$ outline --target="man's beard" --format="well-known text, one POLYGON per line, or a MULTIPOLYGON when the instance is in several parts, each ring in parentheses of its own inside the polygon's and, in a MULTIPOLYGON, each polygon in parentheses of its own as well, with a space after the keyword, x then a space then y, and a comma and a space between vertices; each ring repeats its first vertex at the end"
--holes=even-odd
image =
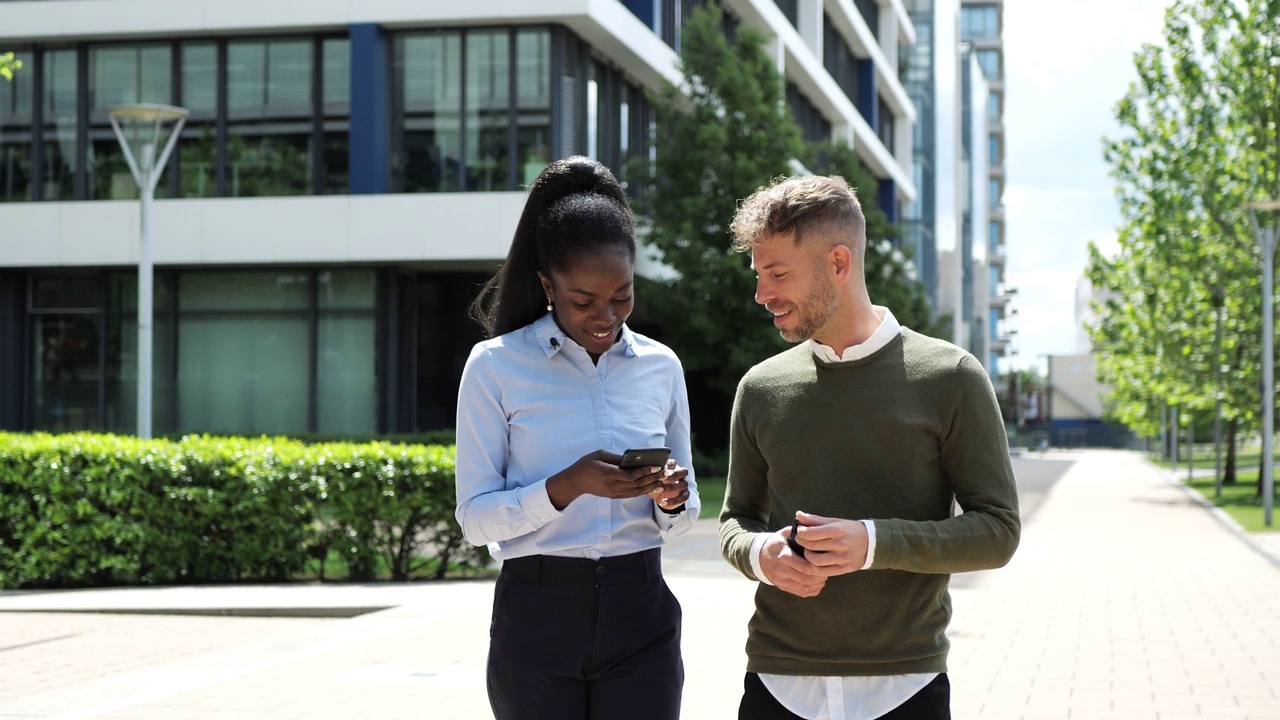
POLYGON ((837 290, 831 283, 820 277, 814 290, 791 310, 797 317, 797 323, 792 330, 779 329, 780 335, 788 342, 797 343, 810 339, 835 316, 837 309, 837 290))

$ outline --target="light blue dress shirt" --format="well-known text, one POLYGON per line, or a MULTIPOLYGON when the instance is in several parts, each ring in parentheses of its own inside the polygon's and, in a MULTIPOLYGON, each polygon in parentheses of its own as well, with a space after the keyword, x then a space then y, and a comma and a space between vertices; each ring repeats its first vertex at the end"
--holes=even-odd
POLYGON ((457 518, 468 542, 487 545, 493 557, 502 560, 538 554, 592 559, 629 554, 661 546, 661 533, 679 534, 688 530, 700 509, 691 459, 688 400, 682 367, 671 349, 624 326, 619 341, 594 364, 584 348, 568 337, 549 313, 528 326, 475 345, 465 366, 460 387, 457 420, 457 518), (600 448, 621 454, 627 448, 671 447, 673 460, 688 469, 689 497, 682 512, 673 515, 662 512, 649 495, 619 501, 585 494, 557 511, 547 495, 546 479, 600 448))

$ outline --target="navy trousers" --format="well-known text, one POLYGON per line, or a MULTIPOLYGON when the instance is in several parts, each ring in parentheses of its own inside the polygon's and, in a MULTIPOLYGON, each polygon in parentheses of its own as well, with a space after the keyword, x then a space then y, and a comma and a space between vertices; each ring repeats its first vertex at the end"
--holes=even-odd
POLYGON ((660 549, 598 560, 534 556, 505 561, 496 584, 486 682, 491 706, 497 720, 678 720, 684 673, 680 652, 681 608, 662 577, 660 549))
MULTIPOLYGON (((881 716, 876 720, 950 720, 951 716, 949 711, 950 687, 946 673, 942 673, 900 706, 881 716)), ((775 699, 756 673, 747 672, 744 682, 744 693, 739 710, 739 720, 804 720, 799 716, 790 712, 775 699)))

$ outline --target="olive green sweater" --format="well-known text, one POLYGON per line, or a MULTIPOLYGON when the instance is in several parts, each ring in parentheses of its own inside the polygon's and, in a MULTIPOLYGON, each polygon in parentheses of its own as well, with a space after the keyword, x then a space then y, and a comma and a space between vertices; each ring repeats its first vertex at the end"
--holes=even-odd
POLYGON ((818 597, 803 599, 761 582, 756 592, 756 611, 749 625, 748 669, 753 672, 788 675, 863 676, 945 671, 949 642, 944 634, 950 618, 949 574, 1004 566, 1017 546, 1020 529, 1016 491, 1003 424, 990 381, 980 364, 962 348, 903 329, 900 336, 867 358, 836 364, 824 363, 805 342, 756 366, 740 381, 732 417, 730 467, 720 529, 722 551, 729 563, 754 580, 749 551, 755 534, 789 526, 797 510, 843 519, 874 521, 877 541, 872 568, 830 578, 818 597))

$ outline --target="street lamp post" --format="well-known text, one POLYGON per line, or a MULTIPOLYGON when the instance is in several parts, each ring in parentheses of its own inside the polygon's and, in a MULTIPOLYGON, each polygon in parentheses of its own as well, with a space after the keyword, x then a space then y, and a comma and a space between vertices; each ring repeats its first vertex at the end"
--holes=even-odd
POLYGON ((1223 478, 1221 456, 1222 433, 1221 428, 1221 412, 1222 402, 1221 371, 1222 365, 1221 356, 1222 315, 1225 298, 1225 291, 1221 285, 1215 285, 1212 291, 1212 302, 1215 312, 1214 377, 1215 375, 1214 434, 1215 460, 1215 497, 1221 497, 1223 478))
POLYGON ((1271 527, 1274 499, 1273 456, 1275 400, 1274 375, 1274 311, 1273 307, 1274 273, 1274 256, 1277 240, 1277 227, 1274 223, 1264 228, 1258 223, 1256 211, 1280 211, 1280 200, 1273 199, 1265 201, 1247 203, 1252 229, 1262 251, 1263 259, 1263 320, 1262 339, 1263 361, 1263 443, 1261 455, 1262 490, 1265 526, 1271 527))
POLYGON ((185 108, 156 104, 136 104, 111 108, 108 112, 112 127, 140 193, 141 205, 138 298, 137 436, 150 439, 152 432, 153 283, 152 210, 155 189, 188 114, 185 108), (156 153, 170 122, 174 124, 158 158, 156 153), (123 124, 128 124, 131 132, 126 134, 123 124), (131 145, 137 144, 137 158, 131 145))

